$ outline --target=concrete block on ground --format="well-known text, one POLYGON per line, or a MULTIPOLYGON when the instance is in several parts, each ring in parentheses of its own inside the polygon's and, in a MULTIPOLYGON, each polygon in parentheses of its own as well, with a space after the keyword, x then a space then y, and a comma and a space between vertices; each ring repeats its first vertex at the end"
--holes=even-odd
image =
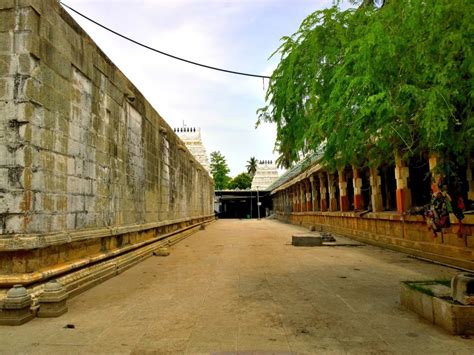
POLYGON ((309 234, 301 234, 293 235, 292 238, 292 245, 295 246, 304 246, 308 247, 317 246, 322 246, 323 244, 323 239, 321 235, 315 234, 311 234, 307 233, 309 234))

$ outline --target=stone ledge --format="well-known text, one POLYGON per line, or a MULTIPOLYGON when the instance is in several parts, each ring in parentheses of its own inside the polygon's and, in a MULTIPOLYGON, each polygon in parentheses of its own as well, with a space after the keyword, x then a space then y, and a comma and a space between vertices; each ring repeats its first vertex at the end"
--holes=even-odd
POLYGON ((198 219, 209 218, 214 218, 214 214, 173 220, 160 221, 162 222, 135 225, 131 225, 119 227, 110 227, 94 229, 88 229, 43 235, 44 234, 12 235, 0 237, 0 252, 5 251, 28 250, 86 240, 106 237, 152 229, 179 223, 187 222, 198 219))
MULTIPOLYGON (((429 247, 433 244, 423 242, 419 242, 387 236, 380 237, 374 234, 367 237, 345 233, 343 235, 349 238, 362 242, 380 247, 389 249, 426 259, 426 260, 435 261, 453 267, 463 268, 467 270, 474 270, 474 261, 456 258, 448 255, 436 254, 423 249, 424 246, 429 247), (417 246, 419 248, 414 248, 413 246, 417 246), (405 245, 399 245, 402 243, 405 245)), ((460 248, 447 245, 439 245, 439 247, 446 249, 450 249, 458 251, 464 251, 465 248, 460 248)), ((331 226, 324 226, 324 229, 331 230, 331 226)))
POLYGON ((87 266, 93 264, 106 260, 113 259, 120 255, 126 254, 134 250, 137 250, 146 246, 182 233, 197 227, 205 223, 212 222, 214 215, 202 221, 196 223, 190 226, 184 227, 168 233, 159 235, 153 238, 134 244, 126 246, 106 252, 92 255, 76 260, 57 265, 29 273, 6 275, 0 275, 0 287, 8 287, 16 284, 27 285, 49 279, 87 266))
MULTIPOLYGON (((165 239, 157 240, 149 244, 137 249, 131 250, 124 254, 115 257, 111 259, 104 260, 88 265, 76 270, 71 270, 55 279, 66 289, 67 298, 73 297, 85 291, 106 280, 119 274, 138 263, 153 255, 153 252, 160 248, 170 246, 175 244, 186 238, 198 230, 200 224, 196 224, 183 230, 173 232, 165 239)), ((44 293, 48 280, 42 280, 27 289, 28 295, 33 301, 32 308, 38 307, 38 301, 40 308, 44 306, 41 295, 44 293)), ((8 325, 19 325, 32 319, 35 315, 40 317, 40 314, 36 314, 29 312, 27 317, 21 319, 21 322, 8 320, 3 324, 8 325)), ((59 316, 65 312, 65 307, 58 307, 62 309, 49 309, 47 314, 41 316, 59 316)), ((2 303, 6 294, 0 291, 0 303, 2 303)), ((208 221, 202 223, 208 223, 208 221)))
MULTIPOLYGON (((313 225, 320 228, 317 230, 330 232, 339 235, 364 243, 401 252, 431 261, 439 262, 446 265, 464 269, 468 271, 474 271, 474 249, 469 247, 461 247, 444 244, 436 244, 428 242, 412 240, 405 238, 401 238, 394 236, 372 233, 362 230, 358 230, 345 227, 346 226, 319 223, 315 223, 312 219, 305 224, 309 225, 313 225)), ((296 214, 285 215, 283 214, 278 214, 278 219, 287 222, 301 225, 302 215, 296 214)), ((312 215, 306 215, 308 218, 312 215)))
MULTIPOLYGON (((360 216, 360 212, 348 211, 350 212, 332 211, 328 211, 324 212, 318 211, 309 211, 307 212, 291 212, 290 215, 303 216, 316 216, 339 217, 369 219, 385 220, 405 222, 425 222, 422 216, 412 215, 403 215, 399 214, 395 211, 379 212, 369 212, 360 216)), ((465 215, 463 222, 464 225, 474 225, 474 215, 465 215)), ((450 214, 450 220, 451 224, 458 224, 458 221, 454 214, 450 214)), ((280 212, 275 212, 279 215, 285 215, 284 213, 280 212)))

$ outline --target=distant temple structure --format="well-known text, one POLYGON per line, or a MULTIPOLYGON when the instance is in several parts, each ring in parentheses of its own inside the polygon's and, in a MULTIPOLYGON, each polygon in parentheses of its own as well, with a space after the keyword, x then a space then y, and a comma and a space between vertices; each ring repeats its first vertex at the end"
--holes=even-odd
POLYGON ((210 166, 209 161, 206 150, 203 144, 201 136, 201 129, 194 127, 180 127, 178 128, 174 128, 174 131, 185 144, 188 149, 192 154, 205 169, 210 173, 210 166))
POLYGON ((262 160, 258 162, 256 171, 252 181, 251 190, 265 190, 279 178, 276 164, 270 160, 262 160))

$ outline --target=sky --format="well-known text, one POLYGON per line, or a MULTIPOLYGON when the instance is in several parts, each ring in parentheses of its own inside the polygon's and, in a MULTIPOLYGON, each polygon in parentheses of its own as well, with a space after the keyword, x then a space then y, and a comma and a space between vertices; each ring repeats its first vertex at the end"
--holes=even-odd
MULTIPOLYGON (((114 30, 157 49, 194 61, 227 69, 269 76, 278 64, 278 56, 269 60, 270 55, 279 47, 281 37, 290 35, 296 32, 302 20, 312 12, 332 5, 332 0, 64 0, 62 1, 80 12, 114 30)), ((220 151, 227 161, 232 177, 246 170, 246 163, 251 156, 260 160, 276 160, 278 154, 274 152, 276 129, 273 124, 262 124, 256 129, 257 109, 264 106, 268 80, 240 76, 214 71, 177 61, 137 46, 106 31, 73 13, 68 11, 104 52, 133 83, 171 127, 197 127, 201 128, 203 142, 207 152, 220 151)))

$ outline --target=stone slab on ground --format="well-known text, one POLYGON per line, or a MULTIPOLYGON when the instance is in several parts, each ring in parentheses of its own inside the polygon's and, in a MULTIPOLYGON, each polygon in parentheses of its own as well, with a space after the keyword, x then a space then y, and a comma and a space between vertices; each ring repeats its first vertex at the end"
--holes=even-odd
POLYGON ((292 245, 295 246, 304 246, 306 247, 319 246, 323 245, 323 239, 321 235, 314 233, 308 233, 304 234, 296 234, 292 236, 292 245))
POLYGON ((454 269, 420 261, 399 253, 371 246, 358 247, 294 248, 288 245, 293 234, 305 233, 305 229, 271 220, 220 220, 172 247, 170 256, 163 258, 150 258, 115 277, 69 300, 67 313, 58 318, 37 318, 19 327, 0 327, 0 353, 62 354, 67 353, 200 353, 227 352, 308 353, 433 354, 448 353, 471 354, 474 347, 474 340, 453 336, 402 307, 399 302, 399 282, 403 280, 422 280, 449 279, 458 272, 454 269), (75 325, 73 329, 64 327, 68 324, 75 325))

